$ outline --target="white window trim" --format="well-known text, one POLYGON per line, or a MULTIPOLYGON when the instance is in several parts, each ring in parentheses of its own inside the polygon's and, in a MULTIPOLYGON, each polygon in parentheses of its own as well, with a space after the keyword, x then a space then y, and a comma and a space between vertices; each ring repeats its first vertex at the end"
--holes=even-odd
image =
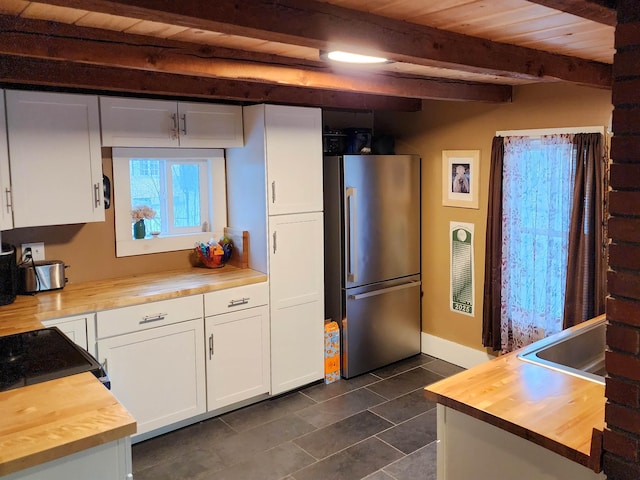
POLYGON ((146 148, 113 148, 112 152, 113 164, 113 177, 115 225, 116 256, 120 257, 192 249, 196 242, 206 242, 212 238, 216 240, 222 236, 227 223, 225 158, 223 149, 146 148), (212 197, 210 206, 214 221, 210 232, 201 232, 168 237, 137 239, 132 239, 131 202, 131 196, 129 180, 129 158, 175 158, 206 159, 210 160, 211 181, 212 197))

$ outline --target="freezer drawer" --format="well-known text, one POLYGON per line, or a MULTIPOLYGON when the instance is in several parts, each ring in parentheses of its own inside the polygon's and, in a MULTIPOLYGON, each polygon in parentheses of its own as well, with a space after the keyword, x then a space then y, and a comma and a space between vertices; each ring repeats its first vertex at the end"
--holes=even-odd
POLYGON ((344 377, 349 378, 381 367, 419 353, 421 349, 420 340, 421 335, 420 314, 421 285, 420 276, 413 276, 345 290, 346 313, 342 321, 342 373, 344 377))

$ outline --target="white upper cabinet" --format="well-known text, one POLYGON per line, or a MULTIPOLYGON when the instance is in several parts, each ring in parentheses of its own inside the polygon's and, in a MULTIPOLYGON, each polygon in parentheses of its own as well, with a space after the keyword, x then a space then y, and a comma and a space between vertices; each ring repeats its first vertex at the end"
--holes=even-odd
POLYGON ((226 148, 243 146, 243 136, 242 107, 233 105, 220 105, 201 103, 190 103, 178 102, 178 119, 180 146, 195 148, 226 148))
POLYGON ((6 94, 6 103, 13 214, 13 224, 14 228, 104 221, 104 210, 98 100, 97 96, 8 90, 6 94))
POLYGON ((311 108, 265 105, 265 127, 267 182, 267 191, 269 215, 323 211, 322 153, 322 128, 321 109, 311 108))
POLYGON ((175 101, 168 101, 144 100, 129 98, 122 98, 100 97, 102 144, 104 146, 139 147, 179 147, 177 111, 175 101))
POLYGON ((10 175, 7 136, 6 123, 4 95, 4 91, 0 90, 0 230, 5 230, 13 228, 13 220, 11 206, 11 194, 10 175))
POLYGON ((240 106, 216 104, 182 102, 125 98, 100 97, 101 113, 102 145, 114 147, 177 147, 200 148, 226 148, 243 146, 242 110, 240 106))

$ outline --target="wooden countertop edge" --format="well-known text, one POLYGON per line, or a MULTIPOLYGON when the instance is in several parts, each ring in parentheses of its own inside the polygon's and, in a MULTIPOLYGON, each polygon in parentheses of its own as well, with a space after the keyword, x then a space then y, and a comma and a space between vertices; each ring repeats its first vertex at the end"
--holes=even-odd
POLYGON ((49 449, 36 452, 0 463, 0 476, 3 476, 43 464, 67 456, 123 438, 136 433, 136 422, 132 419, 131 423, 119 426, 108 431, 85 438, 79 439, 68 443, 57 445, 49 449))
POLYGON ((3 392, 3 403, 6 413, 14 418, 13 423, 2 423, 0 431, 0 477, 12 473, 33 467, 107 443, 114 441, 135 433, 137 427, 135 419, 99 381, 91 373, 85 372, 54 380, 3 392))
POLYGON ((425 387, 424 393, 426 399, 446 406, 480 420, 532 442, 593 470, 593 464, 591 457, 570 447, 524 427, 513 423, 490 413, 480 410, 462 402, 457 401, 453 399, 430 391, 425 387))
POLYGON ((52 319, 87 314, 146 303, 208 293, 231 288, 267 282, 269 277, 261 272, 249 269, 242 269, 228 265, 224 269, 210 270, 195 267, 188 269, 91 282, 72 284, 60 290, 40 293, 32 296, 20 296, 11 304, 0 306, 0 336, 42 328, 41 322, 52 319))
POLYGON ((99 300, 92 303, 88 303, 80 307, 74 307, 62 308, 56 311, 53 317, 50 312, 36 314, 36 318, 41 321, 61 317, 90 313, 124 307, 138 305, 142 303, 173 299, 188 296, 208 293, 229 288, 236 286, 243 286, 267 281, 267 276, 263 274, 263 278, 256 277, 244 279, 237 285, 230 286, 227 284, 212 284, 204 286, 168 292, 153 293, 146 295, 134 295, 118 297, 117 301, 105 301, 99 300))

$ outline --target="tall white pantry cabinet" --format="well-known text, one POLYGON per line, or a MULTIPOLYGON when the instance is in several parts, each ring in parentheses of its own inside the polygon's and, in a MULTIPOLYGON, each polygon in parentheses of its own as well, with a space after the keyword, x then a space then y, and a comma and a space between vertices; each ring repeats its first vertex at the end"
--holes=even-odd
POLYGON ((245 148, 227 150, 227 176, 229 224, 249 231, 251 242, 249 268, 268 273, 270 288, 271 394, 276 395, 320 379, 324 377, 324 277, 323 254, 322 131, 321 109, 316 108, 263 105, 256 105, 243 108, 245 148), (267 246, 266 251, 257 246, 267 246))

